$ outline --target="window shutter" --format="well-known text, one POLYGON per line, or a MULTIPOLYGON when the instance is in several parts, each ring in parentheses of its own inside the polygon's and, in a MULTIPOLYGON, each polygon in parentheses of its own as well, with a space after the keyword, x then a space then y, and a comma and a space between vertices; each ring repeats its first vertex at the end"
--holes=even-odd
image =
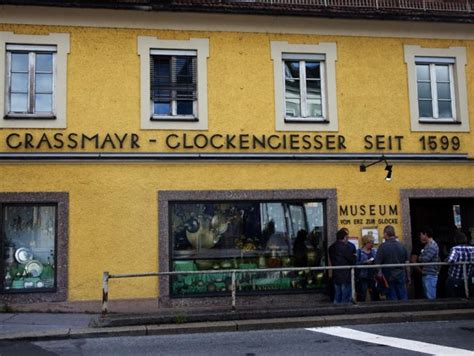
POLYGON ((159 101, 164 102, 175 100, 197 100, 197 79, 196 56, 191 56, 151 55, 150 71, 151 100, 155 102, 159 101))

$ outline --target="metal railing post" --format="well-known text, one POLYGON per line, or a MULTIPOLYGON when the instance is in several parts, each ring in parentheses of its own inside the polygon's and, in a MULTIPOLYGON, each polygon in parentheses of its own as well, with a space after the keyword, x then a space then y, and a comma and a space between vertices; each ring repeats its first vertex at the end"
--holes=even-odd
POLYGON ((102 317, 106 317, 108 312, 108 289, 109 272, 103 272, 102 291, 102 317))
POLYGON ((351 292, 352 302, 355 303, 357 302, 356 296, 356 292, 355 275, 355 269, 353 266, 351 269, 351 292))
POLYGON ((231 287, 232 299, 232 311, 235 311, 236 309, 236 270, 232 271, 232 283, 231 287))
POLYGON ((462 266, 463 270, 463 276, 464 284, 465 294, 466 298, 469 298, 469 284, 467 272, 467 264, 463 264, 462 266))

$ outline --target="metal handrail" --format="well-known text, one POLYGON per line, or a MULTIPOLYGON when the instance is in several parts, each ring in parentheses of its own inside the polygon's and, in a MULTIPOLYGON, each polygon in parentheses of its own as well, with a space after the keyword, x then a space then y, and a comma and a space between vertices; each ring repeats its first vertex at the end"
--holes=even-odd
POLYGON ((468 0, 456 2, 452 1, 448 2, 443 1, 429 0, 250 0, 226 0, 226 2, 234 3, 247 2, 275 5, 297 5, 323 7, 348 7, 365 8, 388 9, 402 9, 411 10, 434 11, 470 12, 472 11, 472 3, 468 0))
POLYGON ((102 316, 105 317, 108 313, 109 287, 109 279, 133 278, 148 277, 156 277, 182 275, 220 274, 224 273, 231 274, 232 282, 231 289, 232 305, 232 310, 236 310, 236 274, 269 272, 300 271, 305 271, 307 272, 314 271, 351 270, 352 301, 356 304, 355 269, 379 269, 399 267, 406 268, 421 266, 443 266, 462 265, 463 271, 463 277, 465 294, 466 298, 470 298, 469 291, 469 284, 467 272, 467 265, 474 264, 473 262, 456 262, 452 263, 444 262, 430 262, 426 263, 387 264, 374 265, 357 265, 335 266, 305 267, 258 268, 254 269, 237 269, 188 271, 171 271, 124 274, 111 274, 108 272, 103 272, 102 296, 102 316))

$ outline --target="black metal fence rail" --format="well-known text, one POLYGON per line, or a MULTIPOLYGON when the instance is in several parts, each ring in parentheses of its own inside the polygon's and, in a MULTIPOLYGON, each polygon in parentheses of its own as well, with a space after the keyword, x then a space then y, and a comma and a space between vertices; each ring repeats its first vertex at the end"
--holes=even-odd
POLYGON ((323 271, 349 269, 351 270, 352 302, 356 304, 356 278, 355 269, 363 269, 399 267, 403 267, 408 268, 418 266, 443 266, 462 265, 463 273, 464 289, 466 298, 470 298, 469 287, 469 276, 467 272, 467 266, 472 264, 472 262, 458 262, 454 263, 440 262, 433 262, 429 263, 392 264, 376 265, 362 265, 340 266, 304 267, 271 268, 243 269, 210 270, 194 271, 151 272, 147 273, 119 274, 111 274, 108 272, 103 272, 102 299, 102 316, 108 315, 109 287, 109 279, 115 279, 153 277, 173 276, 186 275, 220 274, 224 273, 231 274, 232 279, 231 290, 231 306, 232 310, 236 310, 236 274, 255 273, 260 273, 264 272, 271 273, 277 272, 304 271, 308 272, 315 271, 323 271))
POLYGON ((468 0, 462 1, 448 1, 412 0, 224 0, 224 2, 231 3, 242 3, 242 2, 259 4, 274 5, 315 6, 313 7, 339 7, 358 8, 387 9, 433 11, 467 12, 471 12, 474 6, 474 3, 468 0))

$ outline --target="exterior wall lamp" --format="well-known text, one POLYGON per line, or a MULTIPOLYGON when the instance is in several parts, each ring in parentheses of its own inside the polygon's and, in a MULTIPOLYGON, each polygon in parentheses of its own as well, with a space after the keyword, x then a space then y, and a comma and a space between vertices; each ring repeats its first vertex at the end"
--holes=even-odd
POLYGON ((374 162, 367 165, 363 164, 360 164, 360 172, 366 172, 367 168, 377 164, 381 162, 384 162, 385 164, 385 171, 387 172, 386 175, 385 180, 390 181, 392 180, 392 170, 393 166, 389 164, 388 163, 384 157, 380 158, 380 159, 374 162))

